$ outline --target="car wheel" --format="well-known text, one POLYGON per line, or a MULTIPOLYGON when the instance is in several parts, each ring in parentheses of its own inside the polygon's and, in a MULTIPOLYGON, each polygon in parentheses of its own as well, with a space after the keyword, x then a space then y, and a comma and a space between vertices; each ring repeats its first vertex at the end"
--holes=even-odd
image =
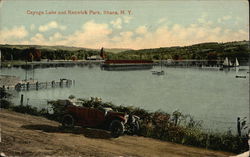
POLYGON ((123 134, 125 129, 124 130, 124 126, 123 122, 122 122, 119 120, 113 120, 110 125, 110 128, 109 128, 111 132, 111 136, 115 138, 116 138, 122 135, 123 134))
POLYGON ((74 127, 74 123, 75 121, 72 115, 68 114, 67 114, 63 116, 62 122, 62 126, 68 128, 73 128, 74 127))

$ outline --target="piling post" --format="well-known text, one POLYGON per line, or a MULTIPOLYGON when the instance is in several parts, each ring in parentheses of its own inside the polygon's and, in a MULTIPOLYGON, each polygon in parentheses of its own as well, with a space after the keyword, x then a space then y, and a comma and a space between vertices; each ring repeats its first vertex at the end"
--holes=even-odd
POLYGON ((46 80, 45 88, 47 89, 47 82, 46 80))
POLYGON ((36 85, 36 90, 40 89, 39 88, 39 84, 37 80, 36 85))
POLYGON ((59 85, 62 89, 63 85, 63 79, 60 79, 59 85))
POLYGON ((66 82, 66 86, 69 87, 69 80, 67 78, 66 82))
POLYGON ((29 90, 29 86, 30 86, 28 81, 26 85, 27 90, 29 90))
POLYGON ((55 81, 52 81, 51 84, 52 88, 54 88, 54 85, 55 81))
POLYGON ((21 105, 23 105, 23 94, 21 94, 20 106, 21 105))
POLYGON ((237 132, 239 137, 241 137, 241 128, 240 117, 237 117, 237 132))

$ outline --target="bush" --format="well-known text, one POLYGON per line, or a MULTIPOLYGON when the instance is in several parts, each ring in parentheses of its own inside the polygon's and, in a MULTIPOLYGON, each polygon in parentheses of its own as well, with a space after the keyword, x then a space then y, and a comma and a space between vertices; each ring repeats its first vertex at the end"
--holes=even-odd
POLYGON ((0 108, 2 108, 9 109, 12 105, 12 103, 7 100, 3 99, 0 99, 0 108))
POLYGON ((28 105, 24 106, 25 105, 20 105, 18 106, 13 106, 11 109, 16 112, 24 113, 37 116, 41 116, 41 114, 36 107, 32 107, 28 105))

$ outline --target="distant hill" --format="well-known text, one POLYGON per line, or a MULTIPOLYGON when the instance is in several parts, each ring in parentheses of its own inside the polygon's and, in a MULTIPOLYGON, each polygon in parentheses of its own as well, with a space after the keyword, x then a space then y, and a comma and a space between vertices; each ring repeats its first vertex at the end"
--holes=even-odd
POLYGON ((223 43, 212 42, 195 44, 190 46, 182 46, 168 47, 164 47, 148 49, 130 50, 125 51, 121 52, 123 53, 113 54, 112 58, 120 58, 127 59, 131 58, 136 59, 151 59, 155 60, 164 59, 173 59, 177 60, 182 59, 195 59, 199 60, 203 59, 210 60, 224 59, 226 57, 233 58, 237 57, 241 60, 247 60, 249 57, 249 50, 248 45, 249 41, 237 41, 233 42, 229 42, 223 43))
POLYGON ((131 49, 124 49, 120 48, 122 49, 116 48, 104 48, 105 52, 116 53, 117 53, 133 50, 131 49))
MULTIPOLYGON (((104 48, 107 58, 112 59, 147 59, 151 60, 168 59, 173 59, 177 60, 182 59, 195 59, 199 60, 203 59, 212 60, 221 60, 227 57, 232 59, 236 57, 240 60, 248 60, 249 55, 249 51, 248 46, 249 41, 233 41, 235 42, 218 43, 216 42, 200 43, 188 46, 162 47, 158 48, 144 49, 135 50, 131 49, 113 48, 104 48)), ((83 59, 93 55, 100 55, 100 49, 94 49, 78 47, 62 46, 55 46, 33 45, 6 45, 0 45, 0 48, 2 52, 2 60, 12 60, 10 59, 18 60, 25 60, 32 50, 30 49, 35 49, 39 51, 41 59, 71 59, 72 55, 79 59, 83 59)))
POLYGON ((8 48, 23 49, 31 48, 32 47, 38 49, 56 50, 64 50, 71 51, 86 50, 92 50, 88 48, 77 47, 63 46, 53 46, 37 45, 16 45, 0 44, 0 48, 2 49, 3 48, 8 48))
MULTIPOLYGON (((56 50, 58 50, 73 51, 84 50, 88 50, 99 51, 99 49, 94 49, 81 47, 67 46, 62 46, 58 45, 54 46, 36 45, 12 45, 4 44, 0 44, 0 49, 4 48, 21 49, 27 49, 32 47, 38 49, 56 50)), ((107 52, 114 53, 125 52, 123 51, 133 50, 131 49, 115 48, 105 48, 103 49, 107 52)))

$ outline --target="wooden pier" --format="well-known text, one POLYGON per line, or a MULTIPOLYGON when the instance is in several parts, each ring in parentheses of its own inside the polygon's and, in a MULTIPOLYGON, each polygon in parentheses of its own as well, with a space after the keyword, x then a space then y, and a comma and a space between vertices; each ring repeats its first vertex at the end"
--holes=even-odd
POLYGON ((45 81, 47 82, 41 82, 32 80, 30 81, 24 81, 20 82, 15 85, 15 90, 19 91, 30 90, 36 90, 52 88, 56 88, 71 87, 74 83, 75 85, 75 81, 73 80, 65 79, 61 79, 58 81, 54 81, 54 80, 49 82, 45 81))

